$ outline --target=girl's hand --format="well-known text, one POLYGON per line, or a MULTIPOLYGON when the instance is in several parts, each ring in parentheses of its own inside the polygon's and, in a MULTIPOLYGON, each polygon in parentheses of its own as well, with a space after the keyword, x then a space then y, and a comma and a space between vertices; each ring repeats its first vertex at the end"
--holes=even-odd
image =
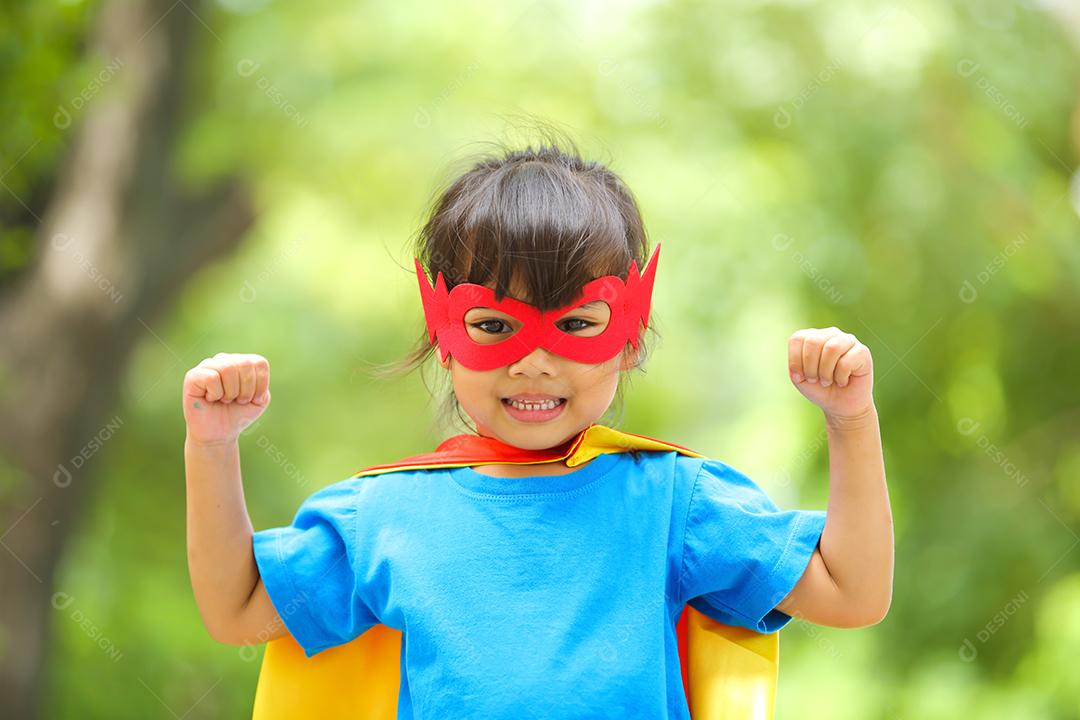
POLYGON ((186 373, 183 384, 183 407, 188 439, 198 443, 210 443, 235 442, 241 431, 255 421, 270 403, 269 376, 269 364, 265 357, 254 354, 217 353, 214 357, 205 359, 186 373))
POLYGON ((788 355, 789 375, 798 391, 825 412, 827 419, 841 420, 858 418, 873 410, 873 365, 870 350, 853 335, 832 327, 824 329, 812 328, 799 330, 791 335, 788 342, 788 355))

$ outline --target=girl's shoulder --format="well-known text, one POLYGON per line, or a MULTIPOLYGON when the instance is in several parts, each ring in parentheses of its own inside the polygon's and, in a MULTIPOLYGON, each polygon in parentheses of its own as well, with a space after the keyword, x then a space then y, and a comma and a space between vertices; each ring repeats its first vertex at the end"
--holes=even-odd
POLYGON ((722 463, 699 454, 684 453, 676 450, 630 450, 625 453, 632 458, 632 466, 654 477, 664 483, 672 483, 677 486, 692 486, 705 464, 712 463, 722 463))
POLYGON ((699 454, 691 455, 675 453, 673 459, 674 478, 677 485, 688 487, 692 490, 703 483, 710 486, 718 486, 734 489, 738 488, 759 489, 757 483, 738 467, 733 464, 720 459, 699 454))
POLYGON ((383 489, 390 486, 400 488, 405 487, 412 481, 427 476, 445 468, 435 468, 423 469, 403 467, 373 471, 359 471, 324 486, 315 491, 306 499, 304 503, 335 504, 349 504, 355 502, 360 496, 374 496, 380 494, 383 489))

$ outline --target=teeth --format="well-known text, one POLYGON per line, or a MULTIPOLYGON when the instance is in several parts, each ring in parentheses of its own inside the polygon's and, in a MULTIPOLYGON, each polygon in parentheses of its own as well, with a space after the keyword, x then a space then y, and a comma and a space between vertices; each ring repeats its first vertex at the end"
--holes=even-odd
POLYGON ((521 410, 535 411, 540 410, 550 410, 559 405, 563 401, 545 401, 538 403, 528 403, 511 400, 510 404, 514 407, 521 410))

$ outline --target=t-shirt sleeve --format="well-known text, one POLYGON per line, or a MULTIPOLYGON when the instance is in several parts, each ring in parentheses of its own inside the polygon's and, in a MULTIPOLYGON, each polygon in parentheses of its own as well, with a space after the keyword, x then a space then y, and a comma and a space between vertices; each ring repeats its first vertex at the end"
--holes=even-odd
POLYGON ((356 569, 360 558, 356 543, 358 506, 355 484, 345 480, 326 487, 313 494, 302 503, 290 526, 261 530, 253 534, 253 548, 257 566, 270 599, 288 630, 309 657, 327 648, 348 642, 379 622, 370 602, 372 592, 356 569))
POLYGON ((807 567, 824 529, 826 511, 795 510, 781 511, 761 488, 740 471, 718 460, 707 459, 701 466, 693 487, 686 518, 680 581, 679 586, 683 601, 717 621, 765 633, 777 631, 790 621, 792 617, 774 608, 793 588, 807 567))

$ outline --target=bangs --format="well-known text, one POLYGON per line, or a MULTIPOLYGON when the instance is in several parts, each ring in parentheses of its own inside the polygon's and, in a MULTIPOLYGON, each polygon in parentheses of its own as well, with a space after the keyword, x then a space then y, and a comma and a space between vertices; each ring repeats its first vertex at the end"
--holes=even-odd
POLYGON ((422 232, 418 255, 433 279, 442 272, 449 288, 464 282, 493 286, 497 301, 510 294, 543 310, 565 306, 577 296, 585 284, 600 276, 615 275, 626 281, 631 260, 636 260, 641 270, 647 247, 638 209, 628 191, 610 170, 551 149, 545 157, 544 151, 524 151, 477 164, 444 192, 422 232))

